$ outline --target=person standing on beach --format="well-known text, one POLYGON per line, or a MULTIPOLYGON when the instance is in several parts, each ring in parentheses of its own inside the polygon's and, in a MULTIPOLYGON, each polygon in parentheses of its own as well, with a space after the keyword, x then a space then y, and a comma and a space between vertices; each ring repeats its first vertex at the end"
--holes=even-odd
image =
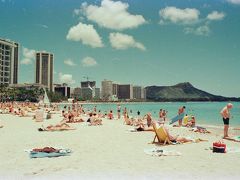
POLYGON ((152 117, 150 111, 147 115, 146 113, 147 125, 149 128, 152 124, 152 117))
MULTIPOLYGON (((185 108, 187 107, 183 106, 181 107, 180 107, 178 111, 178 115, 180 115, 184 113, 185 113, 185 108)), ((182 119, 180 119, 178 120, 179 126, 182 126, 182 119)))
POLYGON ((117 109, 118 120, 119 119, 120 119, 121 108, 120 104, 118 104, 117 109))
POLYGON ((95 105, 93 111, 95 114, 97 111, 97 107, 95 105))
POLYGON ((160 108, 159 115, 159 119, 162 119, 162 114, 163 110, 161 109, 160 108))
POLYGON ((138 109, 137 114, 137 116, 140 116, 140 111, 138 109))
POLYGON ((128 114, 127 109, 125 106, 123 113, 125 119, 126 118, 128 114))
POLYGON ((223 119, 224 127, 224 137, 222 138, 226 138, 229 137, 228 134, 229 125, 230 113, 230 109, 234 106, 230 103, 228 103, 221 111, 220 113, 223 119))

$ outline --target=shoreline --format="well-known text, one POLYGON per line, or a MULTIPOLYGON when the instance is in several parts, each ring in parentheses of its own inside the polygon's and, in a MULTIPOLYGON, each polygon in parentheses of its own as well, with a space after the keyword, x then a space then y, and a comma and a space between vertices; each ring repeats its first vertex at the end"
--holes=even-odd
MULTIPOLYGON (((216 103, 233 102, 240 102, 240 101, 118 101, 114 102, 110 101, 109 102, 105 101, 96 102, 92 101, 88 102, 84 101, 79 101, 75 102, 76 105, 76 103, 80 104, 131 104, 146 103, 150 103, 154 104, 161 103, 169 103, 167 104, 176 103, 216 103)), ((67 102, 68 101, 64 102, 53 102, 50 104, 72 104, 72 102, 67 102)))

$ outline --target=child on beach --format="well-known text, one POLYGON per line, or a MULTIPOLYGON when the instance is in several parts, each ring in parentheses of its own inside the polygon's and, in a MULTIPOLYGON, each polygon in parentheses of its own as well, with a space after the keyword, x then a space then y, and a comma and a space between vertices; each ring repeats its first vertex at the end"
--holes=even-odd
POLYGON ((113 113, 111 109, 110 112, 108 114, 108 119, 112 120, 113 118, 113 113))

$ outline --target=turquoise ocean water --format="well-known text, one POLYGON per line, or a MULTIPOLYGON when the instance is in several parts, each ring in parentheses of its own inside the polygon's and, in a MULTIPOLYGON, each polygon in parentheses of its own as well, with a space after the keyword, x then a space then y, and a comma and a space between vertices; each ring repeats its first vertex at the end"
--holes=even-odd
MULTIPOLYGON (((186 106, 186 112, 188 115, 192 115, 196 116, 197 124, 204 124, 218 126, 222 126, 223 124, 220 114, 221 109, 228 103, 224 102, 170 102, 156 102, 158 103, 150 102, 146 102, 142 103, 121 103, 121 107, 122 113, 125 106, 127 108, 130 116, 137 116, 138 109, 141 113, 141 117, 150 111, 154 119, 158 119, 158 113, 160 109, 164 109, 168 111, 168 115, 167 116, 169 119, 177 115, 178 109, 181 106, 186 106), (131 109, 132 113, 129 113, 131 109)), ((113 110, 114 115, 117 113, 117 103, 100 103, 98 104, 83 104, 84 110, 92 110, 97 105, 97 110, 101 110, 102 113, 109 112, 109 110, 113 110)), ((240 102, 233 102, 233 108, 231 111, 232 118, 230 120, 230 126, 240 126, 240 102)), ((63 107, 63 105, 60 106, 63 107)))

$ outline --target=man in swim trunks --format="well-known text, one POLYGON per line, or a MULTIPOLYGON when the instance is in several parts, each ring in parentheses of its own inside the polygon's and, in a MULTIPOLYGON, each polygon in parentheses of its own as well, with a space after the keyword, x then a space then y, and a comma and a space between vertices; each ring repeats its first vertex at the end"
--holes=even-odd
POLYGON ((226 106, 222 109, 220 113, 223 119, 224 127, 224 137, 222 138, 226 138, 230 137, 228 135, 229 124, 230 114, 230 109, 234 106, 230 103, 228 103, 227 106, 226 106))
MULTIPOLYGON (((185 108, 187 107, 183 106, 181 107, 180 107, 178 111, 178 115, 179 115, 185 112, 185 108)), ((180 119, 178 120, 179 126, 182 126, 182 119, 180 119)))

